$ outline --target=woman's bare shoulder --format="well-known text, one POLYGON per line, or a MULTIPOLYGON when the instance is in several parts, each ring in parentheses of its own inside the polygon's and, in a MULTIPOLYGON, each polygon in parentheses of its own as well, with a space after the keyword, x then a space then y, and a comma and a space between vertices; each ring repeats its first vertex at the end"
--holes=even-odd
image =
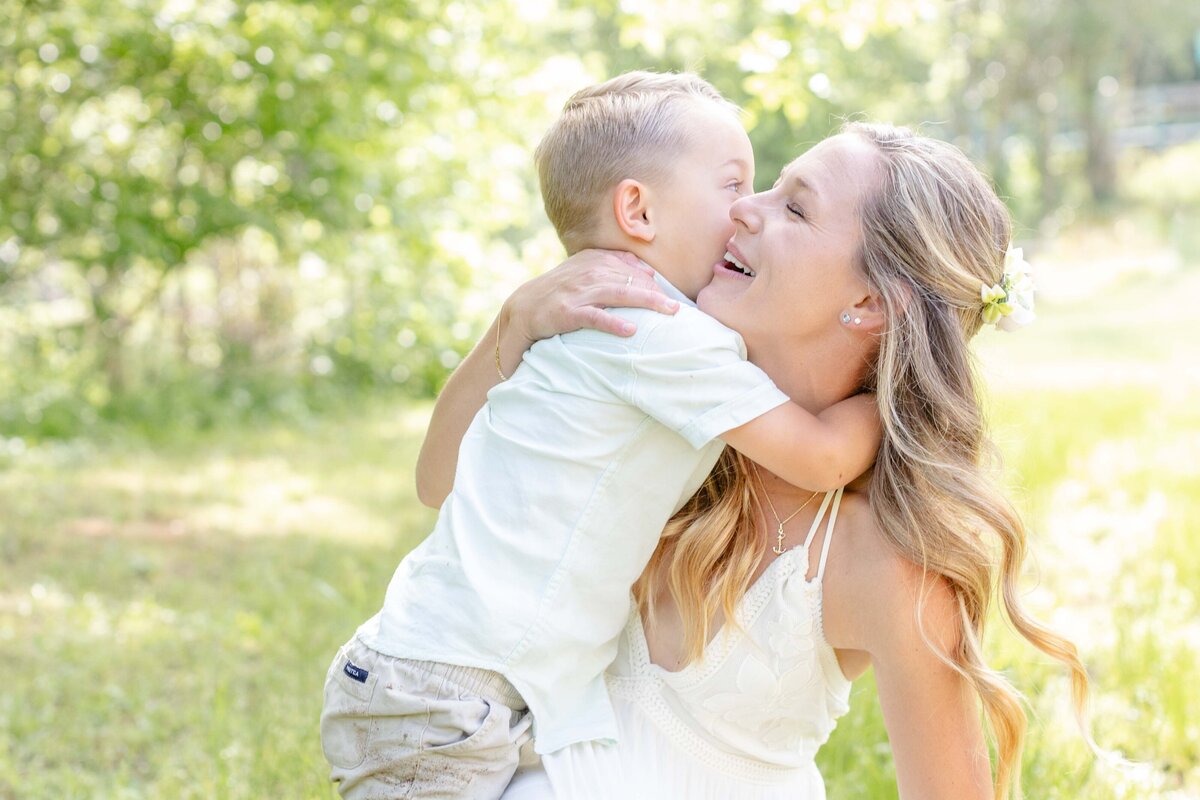
POLYGON ((957 630, 957 611, 949 581, 938 575, 929 573, 881 529, 865 492, 845 492, 842 502, 825 584, 827 598, 838 610, 850 646, 875 653, 887 640, 893 646, 904 646, 922 638, 917 621, 918 610, 924 622, 925 632, 935 640, 943 640, 957 630))
POLYGON ((855 587, 879 586, 886 594, 904 585, 916 565, 902 555, 896 545, 888 540, 875 517, 866 493, 846 491, 844 495, 839 510, 829 568, 838 570, 839 579, 855 587))

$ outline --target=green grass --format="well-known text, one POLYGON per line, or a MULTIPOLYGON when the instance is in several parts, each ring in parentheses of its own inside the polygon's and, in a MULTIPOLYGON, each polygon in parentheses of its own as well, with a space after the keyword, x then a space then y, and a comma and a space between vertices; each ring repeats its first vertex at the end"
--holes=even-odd
POLYGON ((415 501, 411 472, 424 416, 396 409, 374 408, 301 431, 280 428, 234 431, 149 446, 117 439, 94 447, 33 450, 0 474, 0 745, 0 796, 28 798, 329 797, 316 728, 324 672, 337 647, 378 606, 395 563, 429 528, 433 515, 415 501))
MULTIPOLYGON (((412 468, 429 406, 405 408, 368 401, 303 428, 279 424, 139 439, 117 428, 91 441, 21 447, 0 442, 0 798, 333 798, 316 732, 323 675, 337 647, 378 607, 395 564, 428 530, 434 517, 413 496, 412 468)), ((1138 312, 1190 296, 1197 277, 1187 271, 1137 281, 1128 292, 1046 310, 1044 326, 1011 338, 985 333, 982 369, 993 389, 989 408, 1017 503, 1026 512, 1034 556, 1027 585, 1029 607, 1077 640, 1094 678, 1094 729, 1100 742, 1143 764, 1125 773, 1096 764, 1073 727, 1061 669, 998 625, 990 656, 1029 697, 1032 716, 1023 777, 1029 798, 1200 798, 1200 617, 1197 613, 1200 559, 1195 546, 1200 506, 1200 381, 1179 366, 1200 363, 1200 341, 1172 325, 1136 324, 1138 312), (1165 379, 1147 383, 1145 373, 1157 368, 1165 379)), ((854 690, 852 708, 819 758, 833 798, 895 798, 889 749, 869 675, 854 690)))

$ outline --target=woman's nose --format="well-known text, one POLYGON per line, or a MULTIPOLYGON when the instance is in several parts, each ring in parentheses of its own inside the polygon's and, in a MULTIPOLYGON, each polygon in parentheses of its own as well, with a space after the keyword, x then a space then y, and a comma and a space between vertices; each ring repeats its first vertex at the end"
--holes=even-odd
POLYGON ((730 216, 734 223, 742 225, 750 232, 757 232, 760 226, 761 218, 756 201, 757 194, 737 198, 730 207, 730 216))

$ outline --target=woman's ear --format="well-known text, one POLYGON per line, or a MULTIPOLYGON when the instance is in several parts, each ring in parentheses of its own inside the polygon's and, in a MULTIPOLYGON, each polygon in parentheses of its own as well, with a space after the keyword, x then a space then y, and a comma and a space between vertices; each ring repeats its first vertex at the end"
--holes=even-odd
POLYGON ((647 243, 653 242, 656 234, 655 227, 650 219, 649 202, 649 188, 634 179, 625 179, 620 182, 613 191, 612 196, 614 218, 623 234, 634 239, 647 243))
POLYGON ((844 327, 858 331, 864 331, 872 334, 882 332, 885 322, 885 316, 882 304, 874 293, 867 293, 843 311, 840 320, 844 327))

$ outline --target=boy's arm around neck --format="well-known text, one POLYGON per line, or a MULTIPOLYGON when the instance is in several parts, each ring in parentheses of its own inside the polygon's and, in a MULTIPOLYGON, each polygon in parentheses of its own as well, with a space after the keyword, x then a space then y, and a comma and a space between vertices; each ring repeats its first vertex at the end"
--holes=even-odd
POLYGON ((875 460, 881 437, 881 427, 874 393, 864 393, 847 398, 814 415, 796 403, 786 403, 721 436, 722 440, 750 459, 794 486, 811 491, 828 491, 840 488, 867 470, 875 460))

